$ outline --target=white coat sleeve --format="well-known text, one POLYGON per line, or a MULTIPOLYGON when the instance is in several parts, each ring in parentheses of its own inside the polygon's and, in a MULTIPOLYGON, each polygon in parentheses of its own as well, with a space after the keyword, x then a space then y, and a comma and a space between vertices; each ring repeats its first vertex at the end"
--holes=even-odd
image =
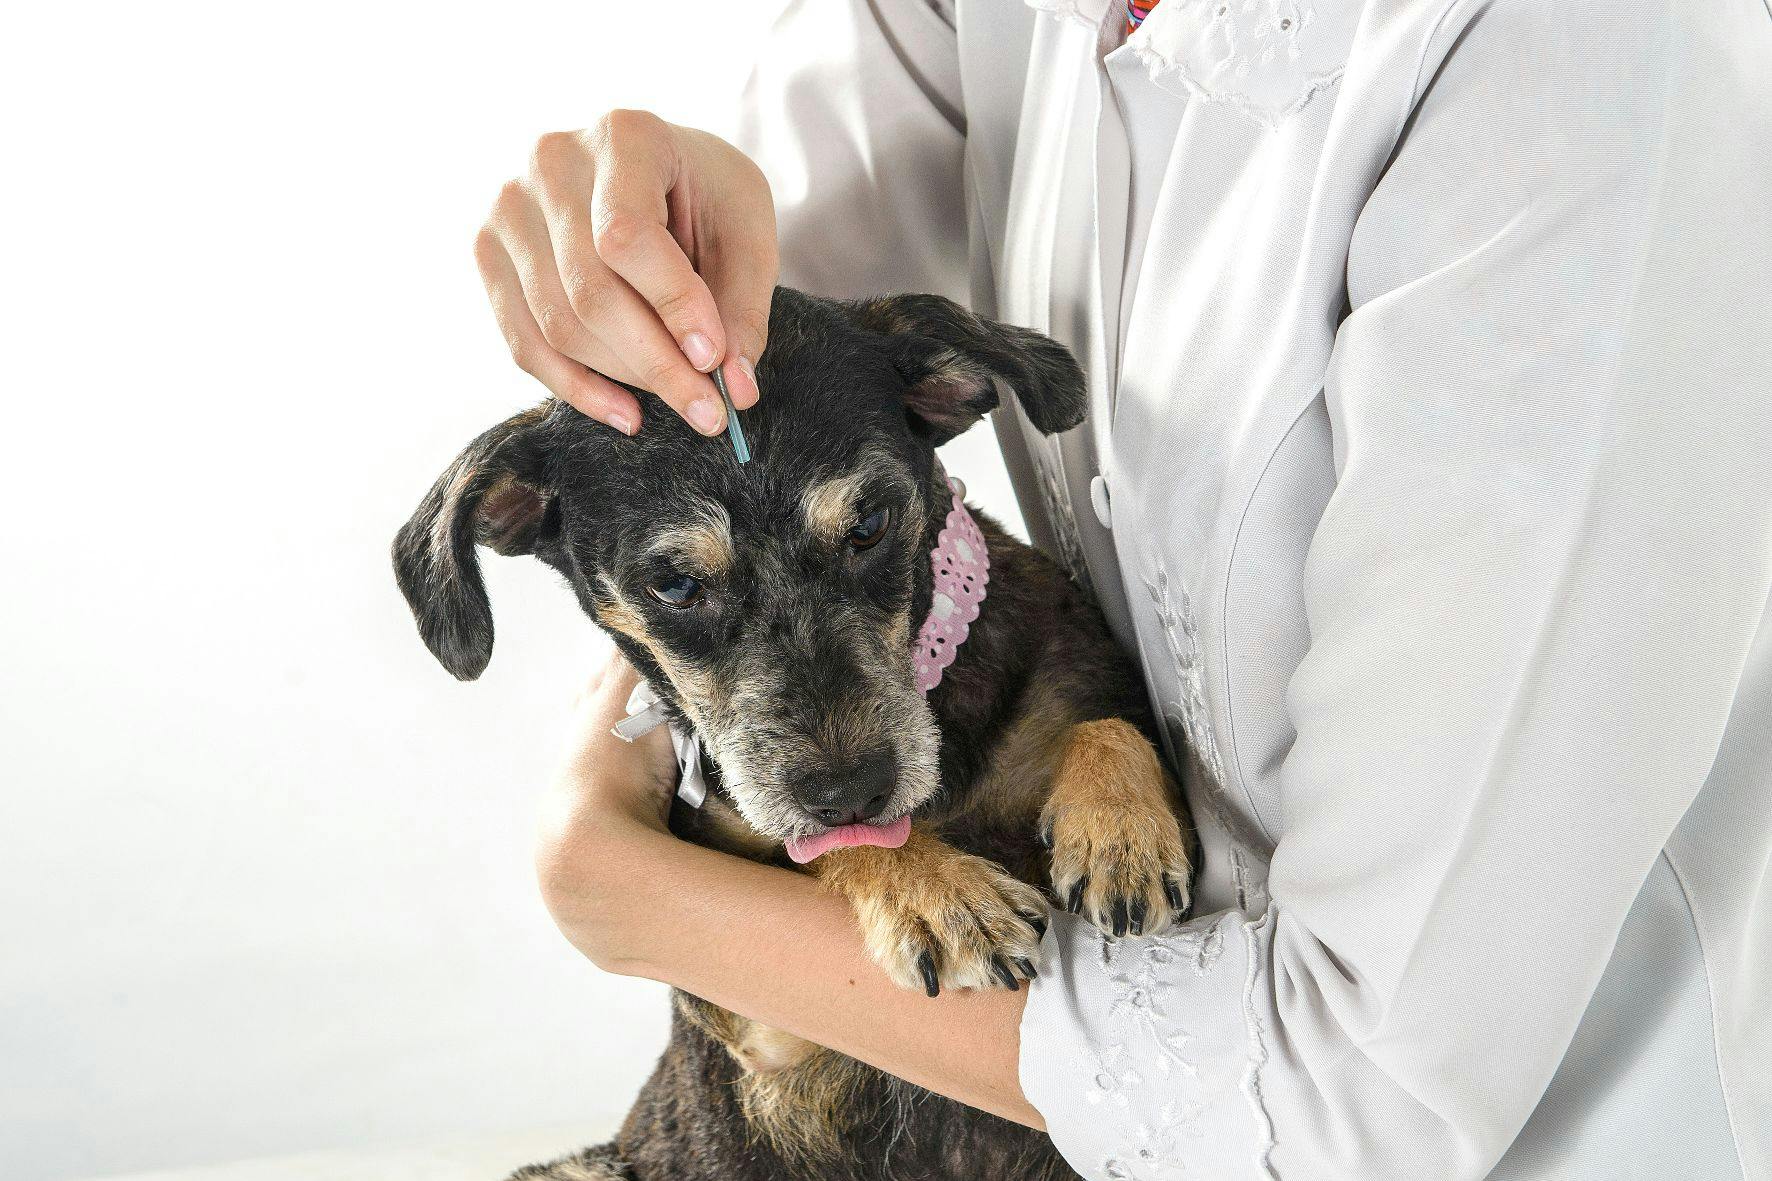
POLYGON ((902 291, 928 291, 964 301, 969 294, 966 212, 963 193, 964 126, 957 47, 950 6, 927 0, 790 0, 772 29, 742 99, 737 144, 761 165, 773 188, 777 209, 784 284, 827 297, 856 297, 902 291))
POLYGON ((1772 587, 1772 106, 1765 71, 1766 13, 1759 0, 1694 6, 1683 0, 1499 0, 1453 7, 1461 23, 1359 220, 1348 260, 1349 306, 1325 381, 1338 482, 1308 552, 1304 592, 1312 642, 1287 691, 1296 740, 1281 769, 1282 821, 1264 913, 1205 915, 1163 938, 1106 943, 1077 920, 1058 915, 1022 1028, 1022 1083, 1072 1165, 1087 1178, 1477 1179, 1488 1173, 1532 1112, 1572 1038, 1641 884, 1708 773, 1772 587))

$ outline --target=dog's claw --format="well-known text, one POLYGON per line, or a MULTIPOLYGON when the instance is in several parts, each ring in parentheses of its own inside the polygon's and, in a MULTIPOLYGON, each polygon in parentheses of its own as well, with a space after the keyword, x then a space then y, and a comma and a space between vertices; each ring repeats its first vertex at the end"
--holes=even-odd
POLYGON ((1036 939, 1039 940, 1043 938, 1048 928, 1048 920, 1043 915, 1030 917, 1028 921, 1035 931, 1036 939))
POLYGON ((1037 918, 1048 915, 1047 900, 1037 887, 1019 880, 991 861, 947 847, 923 844, 907 852, 895 852, 881 860, 884 866, 865 861, 866 874, 844 872, 855 863, 836 860, 827 881, 852 898, 869 955, 898 986, 934 997, 945 991, 1018 987, 1011 966, 1017 959, 1038 955, 1037 918), (894 887, 894 878, 914 884, 914 888, 894 887))
POLYGON ((1028 958, 1018 958, 1016 962, 1017 966, 1025 977, 1030 981, 1034 979, 1038 978, 1038 973, 1033 963, 1028 958))
POLYGON ((1112 930, 1115 937, 1123 937, 1127 934, 1130 924, 1130 916, 1128 902, 1126 898, 1122 896, 1115 899, 1112 908, 1112 930))
POLYGON ((1095 818, 1093 829, 1073 825, 1060 814, 1056 827, 1051 870, 1053 889, 1065 908, 1114 938, 1139 937, 1158 932, 1184 917, 1188 901, 1188 860, 1180 828, 1174 841, 1148 839, 1150 826, 1127 825, 1124 831, 1115 830, 1116 819, 1095 818))

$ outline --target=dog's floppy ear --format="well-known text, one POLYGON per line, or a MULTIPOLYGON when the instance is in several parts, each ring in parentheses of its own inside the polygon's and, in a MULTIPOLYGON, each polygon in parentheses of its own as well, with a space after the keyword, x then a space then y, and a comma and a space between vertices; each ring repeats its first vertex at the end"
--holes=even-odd
POLYGON ((945 297, 914 293, 852 304, 854 318, 862 327, 891 337, 895 364, 906 383, 905 406, 914 427, 937 446, 957 436, 998 405, 997 380, 1003 381, 1015 394, 1029 421, 1045 435, 1078 426, 1086 412, 1086 388, 1080 368, 1066 347, 1032 330, 983 319, 945 297))
POLYGON ((559 524, 538 426, 549 411, 546 404, 515 416, 477 437, 438 478, 409 521, 399 530, 392 549, 396 579, 414 615, 425 644, 448 671, 461 680, 477 679, 490 661, 494 636, 492 615, 475 548, 480 543, 506 555, 532 553, 559 524))

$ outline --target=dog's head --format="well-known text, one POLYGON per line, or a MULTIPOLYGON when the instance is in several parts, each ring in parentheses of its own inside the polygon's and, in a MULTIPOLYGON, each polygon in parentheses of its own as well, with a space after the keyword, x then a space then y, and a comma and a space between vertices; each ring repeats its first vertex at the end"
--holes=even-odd
POLYGON ((475 547, 538 557, 564 574, 586 611, 697 731, 719 765, 724 787, 748 823, 765 836, 786 840, 857 820, 893 821, 926 801, 936 790, 940 736, 913 678, 912 643, 932 598, 929 552, 952 501, 934 451, 997 405, 999 381, 1015 393, 1031 423, 1044 432, 1069 429, 1084 416, 1084 380, 1069 352, 1037 333, 987 321, 938 296, 904 296, 852 304, 821 300, 783 289, 773 301, 770 342, 756 373, 764 397, 743 420, 754 458, 741 467, 725 438, 704 439, 668 413, 655 413, 631 439, 555 402, 518 415, 476 438, 437 481, 394 543, 395 572, 428 647, 455 677, 473 680, 489 663, 495 633, 475 547))

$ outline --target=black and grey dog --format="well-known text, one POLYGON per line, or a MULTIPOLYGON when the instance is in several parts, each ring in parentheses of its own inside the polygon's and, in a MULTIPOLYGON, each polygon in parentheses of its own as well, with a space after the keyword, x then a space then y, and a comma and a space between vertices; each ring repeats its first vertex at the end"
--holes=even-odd
MULTIPOLYGON (((1175 787, 1151 746, 1152 720, 1141 681, 1089 599, 1056 563, 978 517, 991 557, 988 597, 953 665, 925 699, 913 679, 913 640, 933 601, 930 553, 953 503, 935 448, 990 412, 1006 385, 1035 426, 1048 434, 1076 426, 1084 414, 1083 376, 1066 350, 1038 333, 986 321, 933 295, 839 304, 783 289, 774 298, 769 345, 756 374, 764 397, 744 420, 756 455, 741 467, 724 440, 702 438, 665 413, 631 439, 555 403, 519 415, 476 438, 437 481, 394 543, 396 573, 429 649, 459 679, 478 677, 492 655, 493 624, 475 547, 536 556, 563 574, 584 609, 656 688, 677 724, 694 728, 710 758, 711 791, 700 809, 676 802, 670 825, 683 838, 787 867, 784 846, 846 823, 916 822, 903 845, 834 848, 803 867, 853 903, 871 954, 902 987, 1016 987, 1033 972, 1048 894, 1116 936, 1163 928, 1186 908, 1190 836, 1175 787)), ((518 1178, 713 1181, 1071 1178, 1046 1136, 928 1093, 786 1034, 678 993, 670 1044, 614 1143, 516 1174, 518 1178)))

